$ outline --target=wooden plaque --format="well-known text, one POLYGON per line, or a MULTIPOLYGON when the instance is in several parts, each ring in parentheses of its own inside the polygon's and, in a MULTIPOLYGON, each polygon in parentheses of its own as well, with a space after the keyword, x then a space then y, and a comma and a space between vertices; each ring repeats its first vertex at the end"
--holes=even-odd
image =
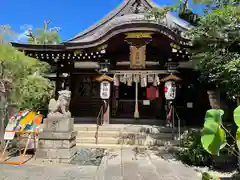
POLYGON ((139 68, 145 68, 146 52, 146 45, 139 47, 134 46, 130 46, 130 68, 136 69, 139 68))

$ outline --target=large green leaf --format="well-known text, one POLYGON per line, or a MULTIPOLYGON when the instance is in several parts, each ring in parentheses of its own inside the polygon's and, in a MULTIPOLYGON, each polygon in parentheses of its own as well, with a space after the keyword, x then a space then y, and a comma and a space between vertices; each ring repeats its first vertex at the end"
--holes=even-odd
POLYGON ((239 128, 240 126, 240 106, 238 106, 234 111, 234 121, 239 128))
POLYGON ((204 127, 202 131, 201 140, 202 145, 204 149, 208 152, 213 155, 219 155, 219 151, 226 145, 226 136, 225 131, 221 128, 222 120, 222 116, 224 113, 224 111, 220 109, 211 109, 206 112, 205 119, 204 127))
POLYGON ((224 111, 220 109, 211 109, 207 111, 205 115, 205 120, 204 127, 207 127, 208 129, 209 125, 209 124, 214 123, 219 124, 217 125, 221 125, 222 123, 222 117, 224 113, 224 111))
POLYGON ((236 143, 239 150, 240 150, 240 128, 238 128, 236 132, 236 143))
POLYGON ((226 143, 226 136, 225 132, 220 126, 215 123, 215 128, 213 124, 211 124, 211 127, 207 128, 203 128, 202 132, 201 141, 203 148, 209 153, 213 155, 217 155, 218 156, 221 149, 225 147, 226 143), (218 129, 217 130, 217 131, 214 130, 218 129))

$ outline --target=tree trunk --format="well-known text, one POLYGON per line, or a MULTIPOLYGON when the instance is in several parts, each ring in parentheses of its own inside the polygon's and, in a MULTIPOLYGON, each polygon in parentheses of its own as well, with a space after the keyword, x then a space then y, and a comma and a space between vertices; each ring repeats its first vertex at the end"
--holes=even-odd
POLYGON ((220 92, 217 90, 213 90, 215 91, 208 91, 209 100, 211 108, 215 109, 219 109, 221 107, 220 100, 220 92))
POLYGON ((240 95, 236 96, 237 106, 239 106, 240 104, 240 96, 238 96, 240 95))

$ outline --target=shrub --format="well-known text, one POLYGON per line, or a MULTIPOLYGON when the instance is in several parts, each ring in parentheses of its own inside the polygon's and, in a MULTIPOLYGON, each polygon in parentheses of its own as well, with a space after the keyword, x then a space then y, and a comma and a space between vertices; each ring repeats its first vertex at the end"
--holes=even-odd
POLYGON ((21 97, 20 98, 19 105, 21 108, 22 109, 27 109, 36 110, 34 111, 42 110, 46 108, 50 99, 53 97, 54 87, 53 83, 48 79, 41 77, 43 76, 35 75, 31 75, 29 76, 23 80, 22 84, 22 88, 20 90, 21 97))
MULTIPOLYGON (((193 130, 186 131, 182 136, 180 144, 181 146, 181 150, 178 155, 178 159, 185 163, 189 165, 200 166, 216 166, 216 162, 214 161, 215 157, 214 155, 214 157, 205 150, 202 145, 201 141, 201 137, 202 133, 201 130, 191 129, 193 130)), ((229 149, 225 148, 220 151, 220 155, 221 157, 225 157, 225 155, 229 155, 228 156, 232 155, 232 151, 229 149)), ((230 146, 234 147, 234 145, 232 141, 231 140, 230 135, 227 134, 226 140, 227 139, 230 145, 230 146)))
POLYGON ((191 131, 186 131, 183 135, 180 143, 182 148, 182 149, 179 153, 179 159, 185 163, 191 165, 199 166, 203 166, 208 165, 211 161, 211 155, 205 151, 201 144, 201 131, 199 130, 189 130, 191 131))

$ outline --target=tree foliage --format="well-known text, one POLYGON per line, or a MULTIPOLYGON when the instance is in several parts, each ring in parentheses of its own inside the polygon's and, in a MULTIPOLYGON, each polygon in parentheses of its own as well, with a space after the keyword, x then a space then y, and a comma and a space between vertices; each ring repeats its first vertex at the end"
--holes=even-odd
MULTIPOLYGON (((192 54, 191 59, 194 65, 194 68, 198 70, 202 73, 201 80, 202 80, 211 84, 214 84, 219 87, 226 92, 231 97, 240 94, 240 32, 240 4, 239 0, 193 0, 194 3, 203 4, 205 5, 205 15, 197 17, 197 23, 193 24, 194 25, 189 31, 185 32, 186 37, 193 41, 194 48, 192 54)), ((156 13, 156 10, 154 10, 149 14, 153 14, 155 18, 162 18, 163 15, 167 13, 167 10, 177 10, 173 8, 174 6, 168 7, 162 7, 157 10, 162 13, 156 13)), ((181 13, 185 14, 183 13, 188 9, 187 6, 188 1, 184 1, 184 3, 180 6, 182 10, 179 14, 181 18, 181 13)))
POLYGON ((48 104, 50 97, 51 99, 54 92, 54 88, 53 85, 50 81, 50 80, 43 77, 39 75, 30 75, 22 81, 22 86, 23 86, 20 90, 20 95, 21 93, 20 100, 21 108, 26 109, 31 109, 38 110, 45 109, 47 104, 48 104))
POLYGON ((180 17, 188 22, 192 24, 196 24, 197 20, 199 16, 197 14, 193 13, 191 9, 189 8, 188 4, 188 0, 178 0, 176 4, 175 5, 167 6, 162 6, 155 8, 150 9, 146 16, 147 19, 155 19, 161 22, 161 20, 165 18, 166 14, 170 12, 176 12, 179 16, 180 17))
MULTIPOLYGON (((36 110, 35 107, 42 107, 45 101, 46 97, 46 93, 48 93, 48 98, 50 98, 52 90, 51 91, 47 88, 52 86, 51 82, 43 78, 44 77, 36 79, 36 77, 42 75, 49 70, 50 67, 47 63, 41 62, 36 59, 29 57, 25 56, 25 54, 12 47, 5 37, 6 36, 1 36, 3 40, 1 41, 0 48, 0 67, 1 79, 4 83, 7 89, 8 101, 11 103, 18 105, 19 108, 25 107, 28 102, 28 108, 36 110), (38 96, 35 100, 33 97, 32 91, 28 90, 31 89, 36 91, 34 92, 38 92, 38 96), (33 82, 32 75, 36 74, 34 76, 36 80, 33 82), (40 90, 38 91, 36 90, 36 86, 40 90), (39 100, 37 104, 36 99, 39 100), (34 102, 35 105, 31 104, 34 102)), ((2 32, 1 30, 2 34, 6 34, 8 32, 2 32)), ((9 25, 8 27, 9 32, 11 31, 9 25)))
POLYGON ((59 44, 61 41, 59 34, 60 27, 55 27, 49 28, 50 21, 44 21, 44 27, 42 28, 36 28, 34 32, 30 28, 28 31, 27 37, 28 35, 28 42, 31 44, 59 44))
POLYGON ((222 5, 217 9, 213 10, 199 19, 198 26, 194 27, 186 33, 190 39, 192 39, 195 49, 192 56, 192 60, 194 65, 196 69, 202 71, 202 80, 215 84, 220 87, 227 92, 230 97, 239 94, 240 88, 239 84, 240 82, 240 76, 238 75, 240 71, 239 67, 240 63, 240 52, 239 48, 240 38, 240 9, 238 6, 228 5, 222 5))
POLYGON ((212 12, 212 10, 220 9, 225 7, 226 6, 238 6, 240 4, 239 0, 193 0, 193 3, 198 4, 206 5, 205 6, 205 14, 207 14, 211 12, 212 12))

